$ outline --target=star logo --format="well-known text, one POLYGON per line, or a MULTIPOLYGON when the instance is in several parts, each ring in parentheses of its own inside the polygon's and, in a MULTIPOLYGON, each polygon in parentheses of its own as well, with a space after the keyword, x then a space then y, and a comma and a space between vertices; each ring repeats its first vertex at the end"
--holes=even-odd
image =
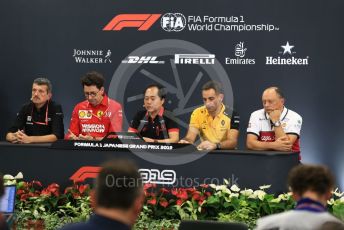
POLYGON ((288 44, 290 43, 287 41, 286 45, 284 45, 280 46, 284 49, 283 54, 283 55, 287 53, 290 53, 288 54, 292 55, 292 53, 291 49, 295 47, 288 44))

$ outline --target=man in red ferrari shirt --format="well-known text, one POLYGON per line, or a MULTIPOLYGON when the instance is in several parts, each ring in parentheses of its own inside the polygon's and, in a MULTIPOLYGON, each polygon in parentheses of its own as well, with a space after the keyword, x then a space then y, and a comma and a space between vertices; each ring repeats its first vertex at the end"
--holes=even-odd
POLYGON ((76 105, 73 111, 69 129, 65 139, 74 140, 100 140, 110 132, 117 132, 122 130, 122 105, 108 97, 104 91, 104 77, 99 73, 94 71, 86 74, 81 80, 83 87, 83 89, 86 100, 76 105))

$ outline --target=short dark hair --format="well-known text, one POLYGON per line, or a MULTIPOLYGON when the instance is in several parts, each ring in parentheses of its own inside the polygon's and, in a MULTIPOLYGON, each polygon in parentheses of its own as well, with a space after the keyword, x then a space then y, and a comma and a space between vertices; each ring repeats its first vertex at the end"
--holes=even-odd
POLYGON ((328 192, 334 188, 335 180, 333 175, 327 167, 319 165, 308 165, 300 164, 292 169, 289 173, 288 178, 288 183, 293 193, 296 193, 302 196, 306 191, 311 191, 315 192, 320 195, 324 195, 328 192))
POLYGON ((105 80, 102 74, 98 72, 94 71, 92 71, 87 73, 81 78, 81 82, 82 86, 90 86, 94 85, 99 89, 104 86, 104 82, 105 80))
POLYGON ((52 85, 49 79, 41 77, 34 79, 33 84, 41 85, 45 85, 47 86, 47 90, 48 94, 50 92, 52 92, 52 85))
POLYGON ((211 89, 215 89, 214 90, 216 94, 221 94, 225 93, 223 91, 223 89, 220 83, 216 81, 209 81, 202 86, 202 91, 211 89))
POLYGON ((4 193, 4 185, 3 176, 0 172, 0 197, 2 197, 4 193))
POLYGON ((133 205, 135 201, 143 192, 143 185, 141 177, 137 167, 132 161, 121 159, 117 159, 104 163, 96 181, 96 203, 99 207, 110 208, 116 208, 125 210, 129 209, 133 205))
POLYGON ((156 84, 151 84, 149 85, 145 88, 144 95, 148 89, 151 88, 157 88, 158 90, 158 95, 160 98, 161 99, 165 99, 166 97, 166 89, 161 86, 162 85, 156 84))

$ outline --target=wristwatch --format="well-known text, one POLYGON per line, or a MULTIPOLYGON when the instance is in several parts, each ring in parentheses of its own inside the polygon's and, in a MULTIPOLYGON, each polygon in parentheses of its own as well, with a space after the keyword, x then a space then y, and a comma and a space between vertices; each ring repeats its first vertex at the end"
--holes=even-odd
POLYGON ((277 121, 273 123, 274 127, 278 127, 282 125, 281 124, 280 120, 277 120, 277 121))
POLYGON ((216 150, 220 150, 221 148, 221 144, 220 143, 216 143, 216 150))

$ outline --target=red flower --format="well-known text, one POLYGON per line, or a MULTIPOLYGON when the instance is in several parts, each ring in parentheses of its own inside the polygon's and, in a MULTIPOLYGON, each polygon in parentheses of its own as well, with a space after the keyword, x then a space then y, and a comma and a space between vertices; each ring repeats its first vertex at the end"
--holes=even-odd
POLYGON ((151 183, 147 183, 145 184, 144 185, 144 190, 146 190, 150 188, 155 188, 158 186, 155 184, 151 183))
POLYGON ((180 199, 179 198, 176 202, 177 205, 180 206, 182 205, 184 201, 180 199))
POLYGON ((161 188, 160 191, 162 194, 168 194, 170 191, 169 190, 165 188, 161 188))
POLYGON ((204 188, 208 188, 210 186, 207 184, 201 184, 200 187, 204 188))
POLYGON ((212 195, 210 192, 205 192, 205 195, 208 197, 212 195))
POLYGON ((66 194, 72 190, 73 190, 73 187, 66 187, 64 193, 65 194, 66 194))
POLYGON ((51 192, 47 189, 44 189, 41 193, 41 195, 46 196, 51 196, 51 192))
POLYGON ((201 195, 198 201, 198 204, 201 205, 202 203, 206 198, 207 197, 203 195, 202 197, 201 195))
POLYGON ((17 191, 17 195, 19 195, 19 196, 25 193, 26 192, 22 189, 20 189, 17 191))
POLYGON ((186 191, 185 190, 181 190, 181 188, 176 196, 181 199, 185 200, 188 199, 188 195, 186 191))
POLYGON ((175 196, 177 196, 178 192, 178 189, 174 188, 171 190, 171 193, 175 196))
POLYGON ((155 196, 155 193, 151 192, 153 193, 145 191, 145 195, 146 197, 150 197, 153 196, 151 197, 155 196))
POLYGON ((188 198, 187 190, 186 189, 182 189, 181 188, 177 189, 172 189, 171 193, 177 197, 178 198, 185 200, 188 198))
POLYGON ((51 196, 52 194, 57 197, 59 196, 59 185, 55 183, 51 184, 45 189, 41 192, 41 195, 44 195, 51 196))
POLYGON ((201 196, 200 197, 200 192, 199 191, 195 191, 192 195, 192 199, 195 199, 193 200, 198 201, 199 200, 201 196))
POLYGON ((73 192, 72 191, 72 195, 74 199, 77 199, 81 197, 79 193, 73 192))
POLYGON ((156 205, 157 201, 156 198, 154 198, 149 200, 148 199, 147 204, 156 205))
POLYGON ((20 201, 26 201, 27 199, 27 198, 31 197, 27 194, 23 194, 20 198, 20 201))
POLYGON ((32 186, 36 185, 40 187, 43 187, 40 181, 36 181, 34 180, 31 182, 32 186))
POLYGON ((168 202, 165 198, 161 198, 160 202, 159 203, 162 207, 166 208, 167 207, 169 203, 168 202))
POLYGON ((196 191, 198 191, 194 188, 186 188, 185 191, 192 193, 196 191))
POLYGON ((89 187, 87 184, 85 185, 81 185, 79 186, 79 190, 80 194, 84 194, 84 193, 89 187))

